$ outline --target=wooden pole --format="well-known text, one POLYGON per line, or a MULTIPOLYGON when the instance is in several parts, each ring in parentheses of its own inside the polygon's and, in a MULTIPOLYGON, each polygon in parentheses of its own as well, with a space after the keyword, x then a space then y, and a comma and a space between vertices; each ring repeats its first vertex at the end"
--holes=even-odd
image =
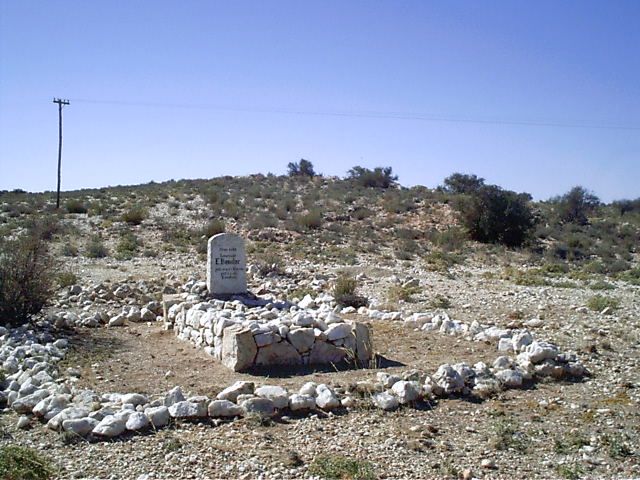
POLYGON ((54 98, 53 103, 58 103, 59 117, 59 135, 58 158, 57 181, 56 210, 60 208, 60 198, 61 176, 61 165, 62 143, 62 109, 63 105, 69 105, 70 102, 67 100, 58 99, 54 98))

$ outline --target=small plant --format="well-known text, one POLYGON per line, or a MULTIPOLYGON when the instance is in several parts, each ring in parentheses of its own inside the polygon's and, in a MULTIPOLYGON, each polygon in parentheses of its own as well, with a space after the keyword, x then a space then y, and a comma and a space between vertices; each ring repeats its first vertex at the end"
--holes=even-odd
POLYGON ((0 323, 19 324, 25 323, 33 315, 37 314, 49 301, 53 292, 53 272, 54 267, 45 242, 36 233, 32 232, 14 240, 0 240, 0 323))
POLYGON ((64 245, 63 243, 61 250, 61 254, 64 256, 70 257, 74 257, 78 256, 78 249, 74 244, 70 243, 65 243, 64 245))
POLYGON ((284 271, 282 260, 280 256, 272 252, 265 252, 258 258, 255 264, 261 276, 266 276, 270 274, 281 275, 284 271))
POLYGON ((518 431, 513 423, 507 420, 497 422, 494 426, 494 438, 492 444, 496 450, 514 450, 520 452, 527 452, 527 447, 526 436, 521 432, 518 431))
POLYGON ((416 286, 406 285, 393 285, 389 290, 387 295, 389 302, 397 302, 401 301, 408 302, 414 302, 413 295, 414 295, 420 292, 420 288, 416 286))
POLYGON ((357 282, 355 278, 344 275, 338 277, 334 286, 333 293, 335 300, 338 304, 346 307, 349 306, 356 308, 368 305, 368 298, 356 294, 357 282))
POLYGON ((108 251, 103 242, 100 236, 93 236, 86 245, 85 256, 89 258, 103 258, 108 256, 108 251))
POLYGON ((123 221, 131 225, 140 225, 147 217, 147 211, 142 207, 138 206, 134 206, 129 209, 123 213, 122 218, 123 221))
POLYGON ((603 439, 608 448, 608 453, 610 457, 618 459, 632 456, 633 452, 621 437, 617 436, 607 435, 603 439))
POLYGON ((574 463, 568 464, 564 463, 556 466, 556 471, 560 477, 565 478, 571 480, 576 480, 580 478, 584 473, 583 469, 579 463, 574 463))
POLYGON ((181 449, 183 445, 181 441, 177 437, 169 436, 162 442, 162 450, 167 453, 175 452, 181 449))
POLYGON ((116 258, 123 260, 124 259, 130 259, 134 257, 140 245, 140 241, 133 232, 127 232, 122 235, 116 247, 116 258))
POLYGON ((225 225, 223 221, 218 219, 213 219, 208 221, 202 231, 202 235, 206 237, 207 242, 209 238, 217 234, 224 233, 225 231, 225 225))
POLYGON ((556 438, 554 441, 554 449, 555 453, 562 454, 568 454, 572 453, 576 451, 582 447, 589 444, 589 441, 583 436, 579 434, 570 434, 562 438, 556 438))
POLYGON ((601 312, 607 308, 608 308, 612 311, 616 310, 619 306, 620 302, 617 298, 602 296, 604 295, 595 295, 589 299, 587 303, 587 307, 592 310, 597 312, 601 312))
POLYGON ((588 286, 592 290, 612 290, 616 288, 615 285, 612 284, 608 282, 601 280, 599 280, 588 286))
POLYGON ((78 278, 73 272, 67 271, 62 271, 57 274, 57 282, 60 288, 68 287, 72 285, 77 284, 78 278))
POLYGON ((439 294, 438 294, 430 301, 430 305, 434 308, 439 309, 446 309, 450 308, 452 304, 449 298, 443 295, 439 294))
POLYGON ((458 255, 438 250, 430 252, 424 257, 426 264, 428 270, 439 272, 448 272, 449 269, 455 265, 461 263, 462 257, 458 255))
POLYGON ((304 229, 308 230, 312 230, 319 229, 322 225, 322 216, 319 210, 313 210, 308 212, 297 217, 296 221, 298 225, 304 229))
POLYGON ((55 472, 51 465, 49 460, 43 457, 37 452, 31 448, 14 445, 6 445, 0 448, 0 477, 4 480, 45 480, 53 477, 55 472))
POLYGON ((80 200, 76 199, 71 199, 66 202, 65 207, 68 213, 73 214, 83 214, 87 213, 88 209, 80 200))
POLYGON ((324 479, 335 480, 372 480, 376 478, 372 464, 367 461, 359 460, 340 455, 320 455, 315 458, 309 466, 309 474, 318 476, 324 479))

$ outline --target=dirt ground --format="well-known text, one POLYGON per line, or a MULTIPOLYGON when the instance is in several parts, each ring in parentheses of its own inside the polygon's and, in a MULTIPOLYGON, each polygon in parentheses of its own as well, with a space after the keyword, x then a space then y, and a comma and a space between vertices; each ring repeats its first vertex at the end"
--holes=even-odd
POLYGON ((401 323, 385 322, 372 322, 374 347, 379 356, 377 368, 337 370, 331 367, 311 367, 296 369, 269 369, 265 371, 249 373, 236 373, 223 366, 202 350, 196 349, 191 343, 179 340, 172 331, 164 330, 161 323, 149 324, 129 324, 125 328, 103 329, 82 329, 68 336, 72 347, 61 367, 79 368, 82 374, 76 386, 100 391, 135 392, 159 396, 177 384, 192 393, 211 396, 238 380, 247 380, 262 384, 276 383, 291 389, 297 389, 308 381, 338 385, 345 385, 368 379, 374 379, 376 371, 401 372, 414 368, 433 373, 442 363, 474 362, 483 361, 489 364, 498 356, 494 346, 445 336, 432 332, 418 332, 403 327, 401 323))

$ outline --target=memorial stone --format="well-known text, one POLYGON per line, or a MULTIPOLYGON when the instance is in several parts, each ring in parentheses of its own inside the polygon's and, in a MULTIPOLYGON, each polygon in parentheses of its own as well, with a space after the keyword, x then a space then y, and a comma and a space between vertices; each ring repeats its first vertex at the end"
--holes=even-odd
POLYGON ((243 239, 237 235, 225 233, 221 233, 210 238, 208 242, 207 277, 207 286, 208 290, 211 295, 222 295, 245 294, 247 290, 246 273, 246 253, 243 239))

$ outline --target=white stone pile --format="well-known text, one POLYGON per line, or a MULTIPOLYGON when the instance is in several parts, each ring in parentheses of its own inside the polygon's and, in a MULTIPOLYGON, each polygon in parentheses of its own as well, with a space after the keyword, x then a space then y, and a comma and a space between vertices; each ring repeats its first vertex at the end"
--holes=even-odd
POLYGON ((334 298, 326 294, 314 299, 308 296, 296 305, 268 303, 263 306, 251 306, 240 300, 225 301, 221 300, 202 301, 198 295, 190 295, 180 299, 173 298, 165 302, 167 328, 172 328, 180 339, 192 342, 197 348, 201 348, 232 370, 241 371, 256 367, 283 365, 289 366, 338 364, 344 362, 351 362, 367 367, 373 355, 370 328, 367 324, 343 319, 340 315, 341 309, 335 305, 334 298))
POLYGON ((132 286, 128 283, 123 282, 112 285, 102 284, 85 286, 73 285, 60 291, 53 306, 54 310, 49 313, 48 318, 57 328, 85 327, 94 328, 105 326, 123 326, 126 321, 133 322, 146 322, 162 320, 162 307, 161 303, 152 299, 156 295, 155 290, 144 282, 139 282, 132 286))

